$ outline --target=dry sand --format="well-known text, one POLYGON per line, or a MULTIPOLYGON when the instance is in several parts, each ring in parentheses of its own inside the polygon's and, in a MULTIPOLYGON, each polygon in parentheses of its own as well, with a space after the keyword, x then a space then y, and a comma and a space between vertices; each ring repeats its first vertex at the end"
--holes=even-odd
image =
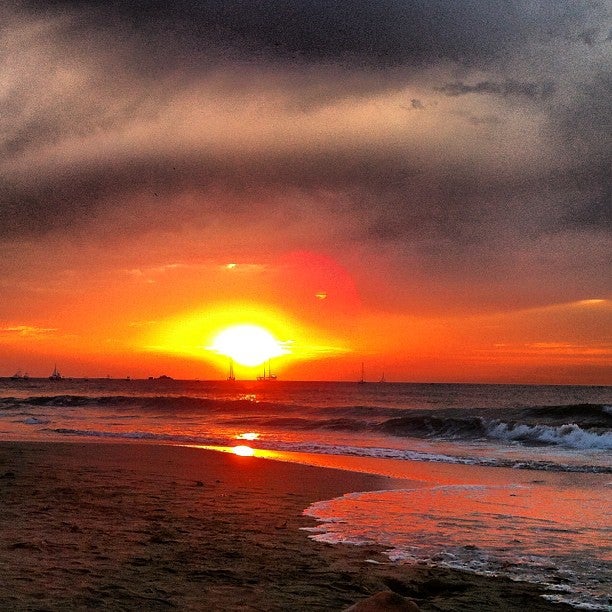
POLYGON ((571 610, 569 606, 549 603, 538 596, 539 590, 532 586, 453 571, 369 563, 365 559, 387 562, 379 549, 314 543, 301 528, 315 525, 302 511, 313 501, 332 498, 350 491, 389 488, 390 480, 374 476, 195 449, 141 444, 19 443, 0 443, 0 610, 79 610, 100 608, 112 610, 148 610, 177 609, 221 611, 240 610, 341 610, 378 591, 388 589, 413 598, 423 611, 571 610))

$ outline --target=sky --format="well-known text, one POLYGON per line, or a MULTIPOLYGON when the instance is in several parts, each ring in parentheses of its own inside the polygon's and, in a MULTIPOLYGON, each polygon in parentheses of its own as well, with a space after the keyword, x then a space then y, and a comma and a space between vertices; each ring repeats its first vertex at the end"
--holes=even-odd
POLYGON ((594 0, 265 0, 33 1, 3 0, 0 5, 0 376, 26 369, 33 376, 48 376, 56 363, 66 376, 173 376, 179 378, 224 378, 228 360, 212 351, 214 335, 231 324, 257 324, 270 331, 286 351, 273 364, 282 379, 350 380, 359 378, 363 362, 366 377, 400 381, 612 384, 611 198, 612 26, 610 2, 594 0))

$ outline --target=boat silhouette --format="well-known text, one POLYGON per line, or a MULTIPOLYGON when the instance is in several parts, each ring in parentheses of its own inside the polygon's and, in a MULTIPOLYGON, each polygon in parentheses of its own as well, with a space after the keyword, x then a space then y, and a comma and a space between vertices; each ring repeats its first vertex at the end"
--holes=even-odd
POLYGON ((60 380, 63 378, 61 374, 58 370, 56 365, 55 363, 53 373, 49 376, 49 380, 60 380))
POLYGON ((276 375, 271 373, 271 360, 268 360, 268 369, 266 374, 266 365, 264 362, 264 367, 263 374, 262 376, 258 376, 257 379, 259 381, 273 381, 277 380, 277 376, 276 375))
POLYGON ((12 380, 25 380, 29 379, 29 374, 26 372, 22 372, 21 370, 17 370, 17 371, 14 375, 9 378, 12 380))

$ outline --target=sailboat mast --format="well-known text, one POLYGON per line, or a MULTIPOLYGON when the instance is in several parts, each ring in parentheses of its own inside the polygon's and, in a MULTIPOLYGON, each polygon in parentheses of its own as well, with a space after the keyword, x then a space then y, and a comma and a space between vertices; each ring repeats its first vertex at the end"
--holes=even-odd
POLYGON ((361 377, 359 381, 357 382, 361 383, 365 383, 364 365, 364 364, 362 361, 361 368, 361 377))

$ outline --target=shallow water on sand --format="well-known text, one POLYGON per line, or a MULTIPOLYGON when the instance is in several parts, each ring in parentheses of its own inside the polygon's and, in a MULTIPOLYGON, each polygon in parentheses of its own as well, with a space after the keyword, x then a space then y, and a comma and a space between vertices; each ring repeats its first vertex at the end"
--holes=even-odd
POLYGON ((409 488, 348 494, 342 497, 313 504, 304 512, 320 521, 320 525, 312 529, 312 537, 318 541, 359 545, 374 544, 384 546, 391 560, 402 563, 421 562, 549 585, 556 591, 557 600, 594 609, 608 609, 612 558, 609 508, 612 497, 607 477, 600 475, 572 475, 547 473, 544 478, 531 481, 512 477, 511 470, 497 470, 498 478, 483 483, 480 477, 484 468, 464 468, 463 478, 456 475, 454 483, 435 484, 431 481, 409 488))

